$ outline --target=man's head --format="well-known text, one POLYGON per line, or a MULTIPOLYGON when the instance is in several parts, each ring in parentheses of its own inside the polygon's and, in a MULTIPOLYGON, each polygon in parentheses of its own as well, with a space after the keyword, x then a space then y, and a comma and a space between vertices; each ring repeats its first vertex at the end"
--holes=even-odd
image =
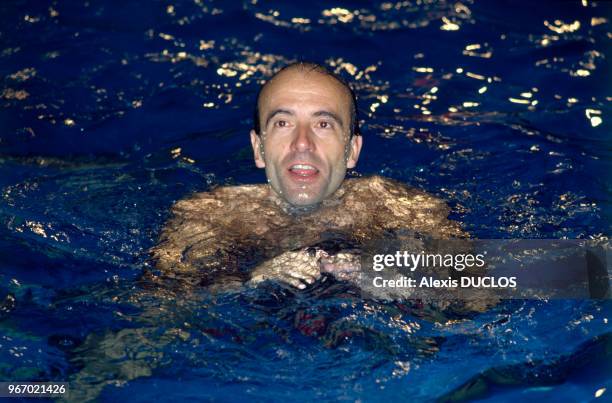
POLYGON ((254 129, 250 132, 256 167, 265 168, 268 181, 277 194, 292 205, 305 206, 316 204, 334 193, 342 183, 347 168, 353 168, 357 162, 362 143, 359 133, 354 94, 343 80, 319 65, 308 63, 295 63, 284 68, 276 74, 261 88, 257 101, 254 129))

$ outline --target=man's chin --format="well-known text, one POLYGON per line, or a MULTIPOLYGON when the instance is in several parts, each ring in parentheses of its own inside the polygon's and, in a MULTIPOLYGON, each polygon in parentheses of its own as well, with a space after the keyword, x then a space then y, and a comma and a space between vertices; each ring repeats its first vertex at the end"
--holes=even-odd
POLYGON ((285 200, 291 205, 297 207, 305 207, 303 208, 318 206, 321 202, 321 197, 320 197, 303 192, 302 193, 288 194, 285 200))
POLYGON ((281 190, 282 188, 281 196, 285 201, 294 206, 306 207, 319 204, 324 197, 324 186, 320 183, 296 183, 289 180, 285 180, 284 183, 282 181, 281 190))

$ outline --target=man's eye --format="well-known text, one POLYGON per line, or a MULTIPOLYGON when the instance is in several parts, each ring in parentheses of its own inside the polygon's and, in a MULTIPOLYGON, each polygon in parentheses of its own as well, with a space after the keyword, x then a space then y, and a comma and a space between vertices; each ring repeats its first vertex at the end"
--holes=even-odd
POLYGON ((319 127, 323 129, 328 129, 332 127, 332 126, 329 122, 325 121, 321 121, 320 123, 319 121, 319 127))
POLYGON ((283 120, 280 120, 276 122, 275 121, 274 126, 281 128, 287 127, 288 126, 288 122, 283 120))

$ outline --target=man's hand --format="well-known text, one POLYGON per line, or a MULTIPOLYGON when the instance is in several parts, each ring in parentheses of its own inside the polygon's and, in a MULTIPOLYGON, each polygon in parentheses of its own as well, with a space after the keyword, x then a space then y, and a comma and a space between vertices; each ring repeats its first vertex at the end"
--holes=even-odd
POLYGON ((267 280, 280 281, 288 284, 299 289, 304 289, 308 285, 313 284, 321 275, 321 259, 328 256, 327 253, 319 249, 306 248, 298 251, 294 251, 286 252, 270 260, 264 262, 260 265, 252 272, 249 284, 254 285, 267 280))
POLYGON ((338 253, 334 255, 321 257, 321 272, 327 273, 332 275, 337 279, 343 281, 350 281, 356 283, 360 280, 361 263, 359 254, 351 253, 338 253))

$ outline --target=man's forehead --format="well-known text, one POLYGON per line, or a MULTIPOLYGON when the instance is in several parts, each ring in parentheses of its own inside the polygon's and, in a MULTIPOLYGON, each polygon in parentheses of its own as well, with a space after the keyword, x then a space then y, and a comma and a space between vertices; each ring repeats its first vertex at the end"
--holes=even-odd
POLYGON ((349 104, 351 99, 351 95, 348 89, 343 86, 340 82, 332 76, 315 70, 307 70, 296 67, 281 72, 263 86, 260 97, 260 107, 274 99, 288 92, 313 92, 322 93, 331 97, 343 97, 349 104))

